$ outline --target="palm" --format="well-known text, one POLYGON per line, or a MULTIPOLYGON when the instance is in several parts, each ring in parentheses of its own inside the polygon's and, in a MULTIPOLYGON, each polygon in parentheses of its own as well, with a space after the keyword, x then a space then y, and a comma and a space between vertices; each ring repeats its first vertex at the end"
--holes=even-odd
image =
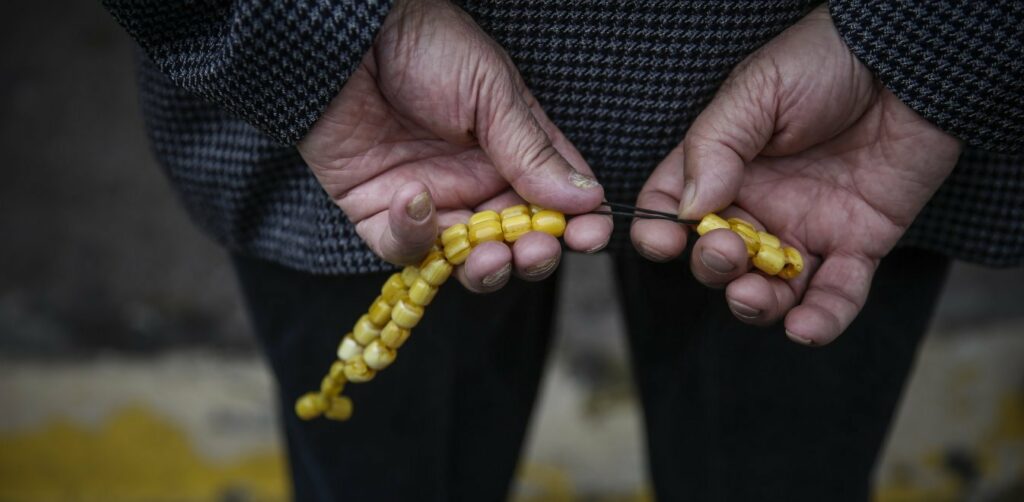
MULTIPOLYGON (((397 2, 380 29, 373 47, 298 147, 323 189, 356 225, 357 232, 377 254, 394 263, 413 262, 433 245, 438 227, 465 220, 471 211, 499 208, 528 201, 570 214, 584 213, 598 207, 603 195, 585 162, 533 100, 509 57, 473 23, 471 18, 447 2, 409 0, 397 2), (429 203, 422 220, 413 216, 413 201, 426 193, 429 203)), ((513 253, 503 246, 490 245, 473 252, 465 268, 475 270, 459 276, 468 287, 479 286, 480 278, 507 268, 512 259, 522 275, 531 277, 531 265, 550 262, 560 251, 557 241, 530 236, 513 253)), ((571 220, 564 236, 571 249, 590 249, 607 241, 611 223, 586 217, 571 220)))
POLYGON ((471 133, 474 127, 473 108, 460 106, 470 102, 472 87, 458 85, 468 69, 458 58, 443 57, 445 52, 466 51, 465 57, 475 57, 458 42, 430 40, 426 29, 416 29, 421 39, 409 41, 397 35, 403 23, 389 23, 384 26, 378 41, 335 99, 341 106, 329 108, 320 123, 331 126, 317 131, 327 143, 310 149, 307 160, 326 191, 354 222, 362 222, 386 210, 392 192, 409 181, 421 181, 427 186, 441 215, 454 210, 471 210, 508 189, 508 184, 500 175, 471 133))
MULTIPOLYGON (((893 247, 952 168, 960 151, 959 142, 918 116, 882 86, 843 44, 824 5, 771 41, 737 67, 712 102, 694 122, 682 144, 659 165, 640 194, 640 203, 666 210, 677 203, 683 218, 699 218, 712 210, 749 219, 803 252, 808 263, 805 272, 791 281, 750 273, 743 242, 730 232, 712 232, 700 238, 694 247, 692 269, 699 280, 711 286, 726 287, 726 296, 735 315, 748 323, 767 324, 784 317, 789 336, 805 343, 828 343, 842 332, 863 306, 877 264, 893 247)), ((634 224, 633 237, 639 248, 662 259, 680 253, 687 239, 679 230, 644 221, 634 224)))
POLYGON ((778 232, 785 241, 801 246, 813 256, 827 256, 840 253, 875 263, 889 252, 954 164, 958 152, 941 132, 900 105, 888 91, 879 90, 871 105, 852 126, 833 138, 804 150, 781 156, 759 156, 751 162, 735 204, 758 218, 766 227, 778 232))
MULTIPOLYGON (((330 151, 321 151, 327 158, 326 162, 310 162, 323 187, 351 219, 358 222, 387 209, 391 191, 410 181, 421 181, 427 186, 440 213, 456 210, 471 210, 508 189, 508 184, 497 172, 482 149, 470 137, 461 142, 448 140, 423 125, 419 116, 409 114, 404 103, 399 102, 397 107, 383 95, 385 90, 377 86, 372 53, 349 81, 339 97, 349 100, 350 110, 339 110, 332 134, 344 140, 334 144, 330 151)), ((448 115, 456 107, 446 101, 458 102, 458 95, 431 103, 438 108, 433 114, 440 116, 448 115)), ((441 83, 434 87, 446 87, 441 83)))

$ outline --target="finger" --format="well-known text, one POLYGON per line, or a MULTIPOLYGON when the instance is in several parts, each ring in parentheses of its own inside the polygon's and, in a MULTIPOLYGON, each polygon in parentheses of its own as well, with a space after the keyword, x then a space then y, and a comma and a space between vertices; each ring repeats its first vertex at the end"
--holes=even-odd
POLYGON ((528 232, 517 240, 512 247, 514 269, 517 276, 528 281, 537 281, 545 279, 552 274, 559 264, 561 253, 561 245, 555 237, 541 232, 528 232))
POLYGON ((572 217, 568 220, 563 239, 569 249, 590 254, 597 253, 606 247, 609 242, 614 226, 612 217, 604 215, 586 214, 572 217))
POLYGON ((492 210, 499 213, 503 210, 512 206, 530 204, 512 190, 506 190, 506 191, 480 204, 476 209, 478 211, 492 210))
POLYGON ((422 183, 412 181, 399 189, 393 196, 388 211, 376 215, 370 219, 359 222, 356 230, 362 229, 361 235, 365 236, 368 228, 378 227, 376 237, 367 240, 375 252, 385 260, 397 264, 411 264, 417 262, 434 244, 437 234, 437 215, 430 194, 422 183), (386 218, 386 224, 380 224, 383 218, 386 218))
MULTIPOLYGON (((645 183, 638 196, 636 206, 671 213, 676 213, 680 203, 679 199, 683 189, 683 155, 681 149, 676 148, 660 163, 645 183)), ((686 229, 679 224, 667 221, 651 219, 635 219, 631 226, 631 239, 638 252, 647 259, 658 262, 671 260, 683 252, 687 242, 686 229)))
POLYGON ((455 275, 458 281, 470 291, 477 293, 487 293, 496 291, 505 286, 510 278, 512 269, 512 253, 508 246, 501 242, 489 241, 480 244, 474 248, 465 262, 460 266, 456 268, 455 275))
POLYGON ((779 278, 766 276, 756 273, 747 273, 728 284, 725 294, 727 303, 731 311, 736 318, 747 323, 757 325, 769 325, 781 319, 795 304, 797 297, 792 287, 779 278))
MULTIPOLYGON (((606 247, 609 242, 614 226, 610 216, 585 214, 567 218, 567 225, 563 238, 568 248, 576 251, 588 253, 595 253, 606 247)), ((477 209, 482 211, 489 209, 499 212, 503 209, 518 204, 527 203, 513 191, 509 191, 481 204, 477 209)))
POLYGON ((520 76, 518 84, 524 99, 528 105, 532 115, 550 139, 554 147, 570 165, 574 169, 578 172, 592 176, 594 173, 581 154, 556 125, 550 119, 539 103, 526 87, 520 76))
POLYGON ((748 61, 738 67, 690 127, 683 141, 685 180, 679 212, 681 218, 698 219, 708 213, 722 209, 734 201, 741 187, 745 165, 761 152, 774 133, 775 115, 775 79, 769 77, 770 66, 748 61))
POLYGON ((850 324, 863 307, 868 295, 872 278, 877 265, 874 261, 863 257, 845 254, 832 254, 826 258, 811 279, 802 301, 786 315, 785 322, 787 336, 794 341, 807 345, 824 345, 829 343, 841 334, 850 324))
POLYGON ((750 270, 750 262, 745 244, 741 238, 733 232, 726 229, 717 229, 706 234, 698 239, 691 254, 691 269, 694 276, 698 281, 711 288, 722 288, 741 276, 750 270))
MULTIPOLYGON (((708 233, 698 239, 691 254, 691 269, 697 279, 704 284, 713 288, 721 288, 751 269, 752 264, 743 240, 736 233, 723 229, 708 233)), ((755 218, 745 211, 735 206, 729 206, 721 211, 720 215, 725 218, 739 218, 745 220, 759 230, 764 230, 763 225, 755 218)))
POLYGON ((555 147, 545 129, 555 128, 553 124, 542 124, 531 111, 532 99, 528 92, 520 88, 514 76, 515 69, 510 67, 509 72, 492 72, 481 85, 477 107, 475 130, 480 146, 490 157, 498 171, 523 198, 535 204, 569 214, 577 214, 587 212, 597 207, 603 199, 603 190, 594 177, 575 170, 555 147))

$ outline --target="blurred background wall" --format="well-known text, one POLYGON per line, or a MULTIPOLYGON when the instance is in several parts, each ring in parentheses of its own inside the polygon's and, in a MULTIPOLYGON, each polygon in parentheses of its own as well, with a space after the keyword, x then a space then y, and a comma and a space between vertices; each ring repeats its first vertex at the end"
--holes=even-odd
MULTIPOLYGON (((138 113, 133 78, 131 42, 95 2, 14 2, 0 19, 0 288, 0 501, 274 501, 286 499, 287 483, 271 402, 274 389, 251 338, 225 254, 190 225, 149 154, 138 113)), ((957 265, 913 377, 877 477, 879 501, 1024 500, 1024 272, 957 265)), ((516 489, 518 500, 649 500, 639 417, 624 352, 621 316, 613 306, 606 258, 573 256, 564 263, 564 299, 557 338, 516 489)))

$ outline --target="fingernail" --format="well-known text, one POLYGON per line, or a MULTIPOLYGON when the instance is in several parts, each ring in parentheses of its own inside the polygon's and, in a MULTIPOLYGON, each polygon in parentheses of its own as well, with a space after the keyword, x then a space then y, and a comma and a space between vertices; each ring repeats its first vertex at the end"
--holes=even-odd
POLYGON ((649 246, 643 243, 637 243, 637 247, 640 254, 646 258, 651 261, 658 262, 664 262, 669 260, 669 257, 649 246))
POLYGON ((748 319, 753 319, 760 315, 761 310, 752 307, 740 302, 733 300, 728 300, 729 306, 733 313, 740 317, 748 319))
POLYGON ((575 186, 582 189, 590 189, 599 186, 598 181, 593 177, 574 171, 569 174, 569 181, 575 186))
POLYGON ((608 245, 608 241, 605 241, 605 242, 584 251, 582 251, 586 254, 593 254, 597 253, 601 251, 608 245))
POLYGON ((681 214, 688 215, 688 211, 690 207, 695 202, 696 194, 696 186, 695 181, 691 179, 687 179, 684 183, 684 190, 682 195, 681 214))
POLYGON ((736 266, 732 263, 722 254, 715 250, 708 248, 702 250, 700 256, 700 260, 702 264, 717 273, 722 274, 726 274, 732 272, 736 266))
POLYGON ((559 257, 556 256, 531 267, 527 268, 524 272, 525 275, 533 277, 540 277, 545 276, 553 270, 559 264, 559 257))
POLYGON ((800 336, 793 333, 787 329, 785 332, 788 338, 795 342, 808 346, 813 346, 814 344, 813 340, 806 338, 800 336))
POLYGON ((483 286, 490 288, 502 284, 507 279, 511 272, 512 268, 511 263, 506 263, 501 269, 489 275, 485 276, 482 280, 483 286))
POLYGON ((422 192, 414 197, 407 205, 406 209, 408 216, 417 221, 423 221, 428 217, 431 211, 431 198, 429 192, 422 192))

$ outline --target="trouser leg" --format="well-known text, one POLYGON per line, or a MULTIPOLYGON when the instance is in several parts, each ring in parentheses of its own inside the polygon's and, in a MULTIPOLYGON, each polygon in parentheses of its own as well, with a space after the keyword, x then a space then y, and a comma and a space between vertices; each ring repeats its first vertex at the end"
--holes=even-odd
POLYGON ((691 278, 686 261, 663 264, 650 263, 631 253, 619 257, 616 263, 630 335, 633 363, 644 410, 653 483, 659 500, 740 501, 758 500, 811 501, 867 500, 869 496, 871 474, 906 380, 948 270, 948 258, 918 250, 896 250, 880 264, 866 307, 843 336, 826 347, 807 348, 786 339, 781 324, 768 328, 751 327, 735 320, 726 307, 722 292, 704 288, 691 278))
POLYGON ((295 397, 316 388, 334 358, 338 342, 378 294, 387 274, 352 277, 317 277, 236 255, 235 266, 253 323, 279 387, 281 413, 296 500, 500 500, 506 496, 532 408, 548 344, 555 301, 555 280, 532 284, 515 281, 496 295, 474 296, 455 283, 445 286, 427 309, 423 320, 400 350, 396 362, 367 384, 349 384, 344 391, 354 400, 354 417, 347 422, 297 420, 292 410, 295 397))

